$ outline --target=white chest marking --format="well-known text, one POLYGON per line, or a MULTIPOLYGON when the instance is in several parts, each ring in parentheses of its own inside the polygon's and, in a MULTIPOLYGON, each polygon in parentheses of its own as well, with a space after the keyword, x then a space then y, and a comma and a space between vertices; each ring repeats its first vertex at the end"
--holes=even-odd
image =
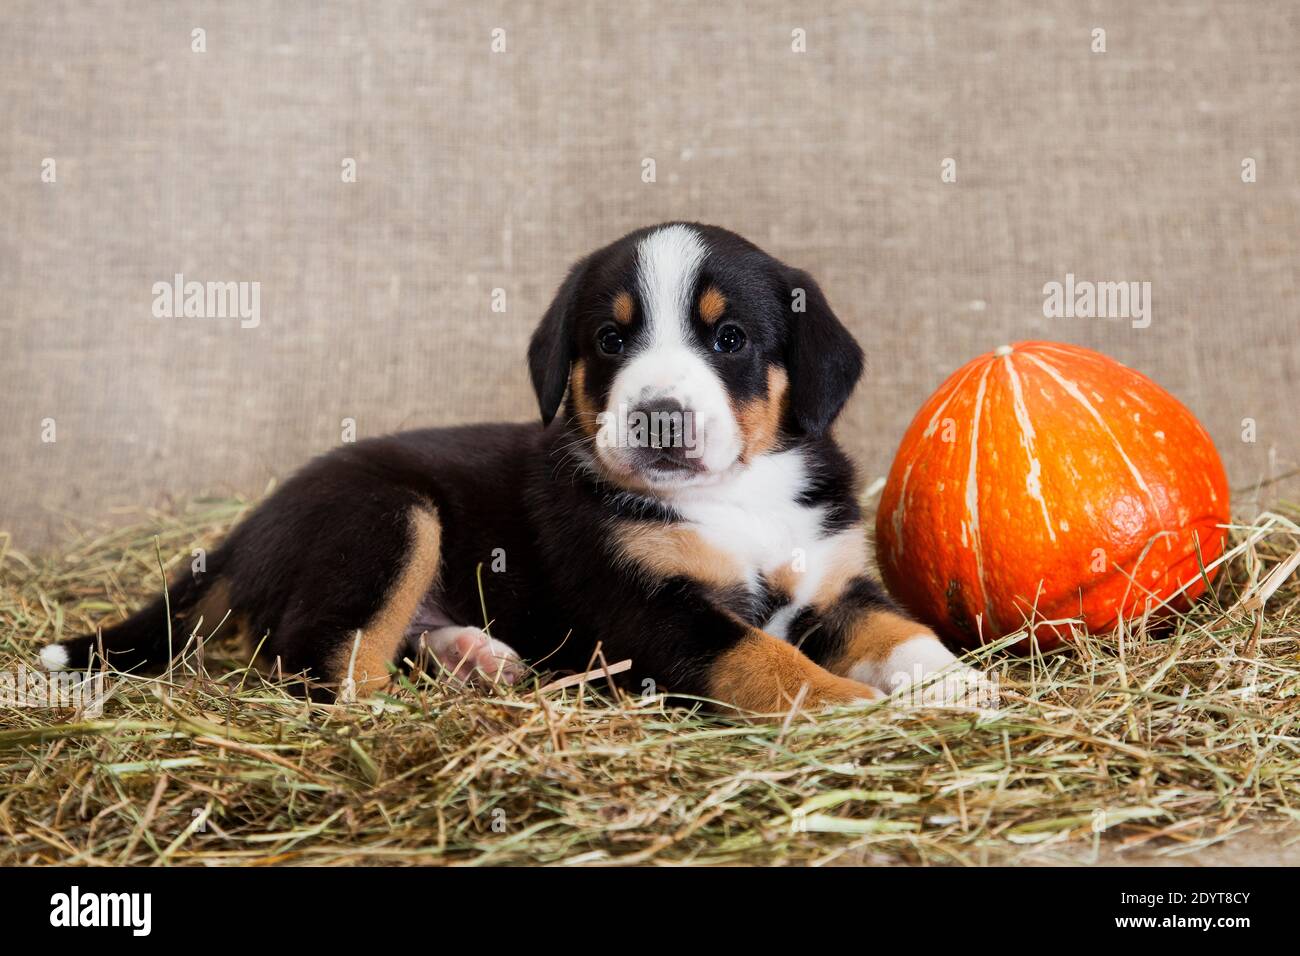
POLYGON ((825 578, 834 570, 834 561, 845 553, 845 538, 861 539, 862 531, 856 527, 828 534, 822 529, 827 507, 802 505, 798 499, 808 483, 807 465, 798 449, 760 457, 743 471, 719 484, 685 489, 668 500, 685 521, 708 543, 732 556, 745 570, 750 590, 756 590, 762 577, 778 577, 795 582, 791 603, 778 610, 763 628, 781 638, 799 610, 814 597, 825 578))

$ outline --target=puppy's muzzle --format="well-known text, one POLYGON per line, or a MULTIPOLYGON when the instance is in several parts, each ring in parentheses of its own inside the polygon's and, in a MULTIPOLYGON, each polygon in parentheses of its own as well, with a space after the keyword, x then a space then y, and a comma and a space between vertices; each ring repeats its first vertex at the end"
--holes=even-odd
POLYGON ((631 431, 641 439, 635 443, 635 460, 637 467, 643 470, 665 472, 691 472, 704 470, 700 456, 702 451, 697 442, 693 412, 674 399, 661 398, 635 407, 630 416, 636 426, 631 431))

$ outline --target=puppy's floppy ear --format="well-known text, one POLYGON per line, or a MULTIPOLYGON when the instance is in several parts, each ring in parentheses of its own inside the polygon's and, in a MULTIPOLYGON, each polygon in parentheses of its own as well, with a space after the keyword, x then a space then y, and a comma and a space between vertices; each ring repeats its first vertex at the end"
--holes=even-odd
POLYGON ((863 352, 859 345, 833 312, 816 282, 803 270, 787 268, 785 306, 789 330, 786 361, 790 384, 790 407, 797 426, 810 437, 820 437, 827 431, 851 394, 863 370, 863 352))
POLYGON ((584 259, 573 266, 532 335, 528 351, 530 375, 544 425, 551 422, 559 408, 568 382, 571 363, 575 355, 574 330, 578 292, 586 274, 588 260, 584 259))

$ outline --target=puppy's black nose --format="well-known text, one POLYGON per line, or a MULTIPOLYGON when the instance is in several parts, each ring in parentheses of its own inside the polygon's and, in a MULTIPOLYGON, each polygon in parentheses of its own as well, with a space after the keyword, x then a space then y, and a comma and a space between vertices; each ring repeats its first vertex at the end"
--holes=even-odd
POLYGON ((684 443, 683 438, 685 409, 676 399, 659 399, 638 407, 636 411, 645 416, 648 443, 650 448, 669 450, 678 455, 684 454, 684 443))

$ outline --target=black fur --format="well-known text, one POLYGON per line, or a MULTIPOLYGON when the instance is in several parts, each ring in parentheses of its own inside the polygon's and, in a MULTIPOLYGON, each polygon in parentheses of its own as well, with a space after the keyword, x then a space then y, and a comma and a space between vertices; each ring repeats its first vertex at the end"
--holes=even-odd
POLYGON ((586 273, 587 259, 573 266, 542 318, 531 339, 528 351, 529 371, 543 423, 549 424, 561 404, 568 382, 570 365, 574 355, 573 329, 578 299, 586 273))
POLYGON ((861 348, 835 316, 819 286, 802 270, 789 269, 786 273, 786 287, 793 301, 799 289, 803 291, 805 312, 793 315, 786 356, 791 384, 791 407, 796 424, 809 437, 816 438, 824 435, 854 389, 863 369, 863 354, 861 348))

